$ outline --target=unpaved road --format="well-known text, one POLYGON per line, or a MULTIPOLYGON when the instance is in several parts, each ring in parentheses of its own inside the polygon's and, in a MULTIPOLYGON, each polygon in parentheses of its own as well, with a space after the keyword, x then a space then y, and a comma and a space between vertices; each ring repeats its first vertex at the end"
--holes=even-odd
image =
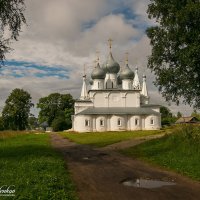
POLYGON ((52 145, 59 151, 63 153, 65 159, 73 180, 77 188, 78 195, 81 200, 166 200, 171 200, 175 199, 186 200, 200 200, 200 183, 192 181, 186 178, 171 172, 166 171, 156 168, 136 159, 129 158, 111 150, 107 149, 94 149, 85 145, 78 145, 63 138, 59 135, 54 133, 51 136, 52 145), (129 179, 146 178, 159 180, 172 181, 176 182, 176 185, 170 186, 165 186, 158 188, 150 189, 126 186, 120 183, 127 178, 129 179))

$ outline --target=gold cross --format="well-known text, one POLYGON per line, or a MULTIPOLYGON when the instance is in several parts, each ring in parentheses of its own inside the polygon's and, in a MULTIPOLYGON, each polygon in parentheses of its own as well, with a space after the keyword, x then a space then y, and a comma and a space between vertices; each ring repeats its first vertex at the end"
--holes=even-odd
POLYGON ((112 46, 112 42, 114 41, 110 38, 109 37, 108 44, 111 52, 112 46))

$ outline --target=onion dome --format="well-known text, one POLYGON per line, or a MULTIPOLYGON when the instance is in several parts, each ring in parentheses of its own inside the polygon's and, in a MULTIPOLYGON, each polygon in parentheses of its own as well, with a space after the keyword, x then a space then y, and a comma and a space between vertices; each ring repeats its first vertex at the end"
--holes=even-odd
POLYGON ((106 62, 103 66, 103 68, 105 71, 105 72, 109 73, 113 73, 117 74, 119 72, 120 68, 120 66, 114 59, 111 52, 110 51, 108 58, 106 62))
POLYGON ((121 70, 120 74, 120 78, 123 80, 124 79, 133 79, 134 77, 134 73, 129 67, 127 63, 125 67, 125 68, 121 70))
POLYGON ((104 79, 106 75, 105 71, 100 67, 99 63, 98 62, 97 65, 93 70, 91 76, 92 79, 104 79))
POLYGON ((93 82, 92 78, 89 82, 90 85, 93 85, 94 80, 93 82))

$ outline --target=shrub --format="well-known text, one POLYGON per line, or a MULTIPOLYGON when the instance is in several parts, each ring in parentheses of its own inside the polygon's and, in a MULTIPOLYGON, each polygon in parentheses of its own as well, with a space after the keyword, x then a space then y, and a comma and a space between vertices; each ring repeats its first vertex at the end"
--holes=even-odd
POLYGON ((69 128, 69 126, 66 120, 64 119, 66 118, 64 118, 58 117, 60 118, 55 118, 53 121, 51 127, 52 125, 53 131, 61 131, 65 130, 69 128))

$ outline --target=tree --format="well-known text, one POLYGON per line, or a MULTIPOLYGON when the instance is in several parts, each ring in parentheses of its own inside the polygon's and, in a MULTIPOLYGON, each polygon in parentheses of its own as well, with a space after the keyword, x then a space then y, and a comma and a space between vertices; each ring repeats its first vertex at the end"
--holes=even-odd
POLYGON ((182 113, 178 111, 177 114, 177 118, 178 118, 182 117, 182 113))
POLYGON ((5 105, 3 109, 2 116, 4 124, 5 129, 18 130, 25 130, 28 126, 28 118, 30 113, 30 109, 33 105, 32 101, 31 103, 31 98, 30 94, 22 89, 14 89, 6 100, 5 105))
POLYGON ((172 116, 172 114, 169 108, 165 107, 166 106, 161 106, 160 108, 161 118, 173 117, 172 116))
POLYGON ((147 34, 150 39, 150 43, 152 46, 152 53, 148 60, 148 67, 155 73, 156 79, 154 83, 158 86, 159 90, 166 99, 168 101, 173 101, 179 104, 181 98, 183 102, 192 105, 198 109, 200 106, 200 37, 200 30, 199 26, 200 22, 200 0, 151 0, 147 11, 150 18, 155 18, 157 23, 156 26, 147 29, 147 34))
POLYGON ((65 130, 69 128, 69 125, 66 119, 62 117, 57 117, 59 118, 55 118, 53 121, 51 127, 52 125, 53 131, 61 131, 65 130))
POLYGON ((9 52, 11 49, 9 46, 11 40, 17 40, 19 33, 21 30, 22 25, 26 23, 26 21, 23 13, 25 9, 25 7, 24 0, 0 0, 0 65, 2 65, 4 60, 5 60, 5 54, 9 52), (5 31, 11 36, 7 37, 6 38, 7 33, 5 36, 5 31))
POLYGON ((38 121, 36 117, 32 114, 31 113, 28 119, 28 125, 30 129, 34 129, 38 127, 38 121))
POLYGON ((40 110, 39 115, 39 122, 41 123, 46 121, 50 126, 51 126, 54 119, 59 118, 61 117, 69 122, 69 123, 71 127, 71 116, 73 113, 74 101, 73 97, 69 94, 65 94, 53 93, 46 97, 44 97, 39 99, 39 104, 38 102, 37 106, 40 110))
POLYGON ((4 130, 4 126, 3 119, 4 118, 0 117, 0 131, 3 131, 4 130))
POLYGON ((175 122, 176 119, 171 112, 169 108, 162 106, 161 108, 160 106, 161 120, 161 124, 164 125, 169 125, 175 122))

